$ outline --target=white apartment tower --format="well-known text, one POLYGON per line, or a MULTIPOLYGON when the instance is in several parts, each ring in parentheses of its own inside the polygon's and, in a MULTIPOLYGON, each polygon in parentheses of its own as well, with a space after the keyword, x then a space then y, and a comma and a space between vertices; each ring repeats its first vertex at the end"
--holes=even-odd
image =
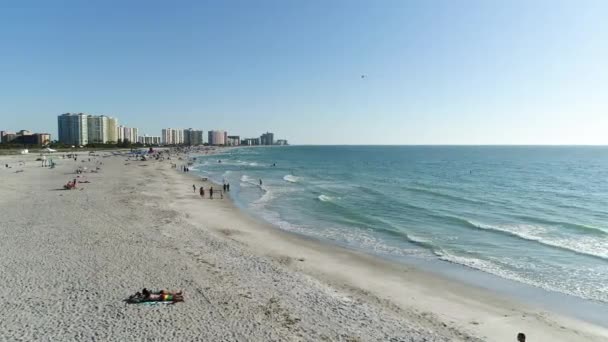
POLYGON ((88 115, 83 113, 66 113, 58 116, 58 138, 61 143, 80 146, 81 145, 88 145, 88 115))

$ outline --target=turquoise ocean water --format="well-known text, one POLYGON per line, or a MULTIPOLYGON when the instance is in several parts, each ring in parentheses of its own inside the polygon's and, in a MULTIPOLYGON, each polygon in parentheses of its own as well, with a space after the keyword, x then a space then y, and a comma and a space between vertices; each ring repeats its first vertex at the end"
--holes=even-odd
POLYGON ((430 260, 458 265, 536 287, 603 303, 608 303, 608 147, 436 147, 382 146, 290 146, 233 149, 217 156, 197 158, 196 171, 218 182, 230 182, 232 196, 237 205, 280 228, 387 257, 430 260))

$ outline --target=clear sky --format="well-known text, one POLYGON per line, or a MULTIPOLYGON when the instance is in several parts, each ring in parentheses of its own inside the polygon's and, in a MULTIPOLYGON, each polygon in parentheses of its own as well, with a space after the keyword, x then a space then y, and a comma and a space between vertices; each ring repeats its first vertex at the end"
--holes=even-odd
POLYGON ((160 128, 227 129, 231 135, 256 136, 268 130, 297 144, 608 144, 608 1, 540 1, 390 0, 162 1, 40 1, 0 1, 0 129, 46 131, 56 135, 57 115, 68 111, 117 116, 122 124, 139 128, 141 133, 160 135, 160 128))

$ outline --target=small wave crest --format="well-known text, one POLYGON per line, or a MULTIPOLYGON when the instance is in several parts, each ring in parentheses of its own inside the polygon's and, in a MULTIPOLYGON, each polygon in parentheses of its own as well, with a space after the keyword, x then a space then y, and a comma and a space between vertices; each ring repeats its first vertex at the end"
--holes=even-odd
POLYGON ((333 200, 333 198, 329 196, 321 194, 317 197, 318 199, 319 200, 323 202, 329 202, 333 200))
POLYGON ((283 179, 288 182, 295 183, 299 181, 299 177, 294 176, 290 174, 288 174, 284 176, 283 179))
POLYGON ((436 255, 438 256, 442 256, 443 254, 443 250, 438 246, 432 243, 432 241, 423 238, 410 234, 405 234, 406 239, 411 243, 419 247, 421 247, 428 250, 432 252, 436 255))

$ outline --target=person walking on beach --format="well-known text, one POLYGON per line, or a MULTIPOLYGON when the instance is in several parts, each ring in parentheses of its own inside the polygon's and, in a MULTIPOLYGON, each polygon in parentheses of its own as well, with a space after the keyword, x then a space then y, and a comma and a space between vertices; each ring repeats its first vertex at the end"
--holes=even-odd
POLYGON ((223 185, 223 191, 225 192, 227 187, 225 182, 223 185))
POLYGON ((202 185, 199 189, 200 196, 203 198, 204 198, 204 189, 202 185))
POLYGON ((226 189, 229 193, 230 189, 230 185, 228 182, 226 185, 226 189))
POLYGON ((213 187, 210 187, 210 191, 209 189, 210 195, 210 199, 213 199, 213 187))
POLYGON ((193 186, 193 192, 196 192, 196 187, 193 183, 192 188, 193 186))

